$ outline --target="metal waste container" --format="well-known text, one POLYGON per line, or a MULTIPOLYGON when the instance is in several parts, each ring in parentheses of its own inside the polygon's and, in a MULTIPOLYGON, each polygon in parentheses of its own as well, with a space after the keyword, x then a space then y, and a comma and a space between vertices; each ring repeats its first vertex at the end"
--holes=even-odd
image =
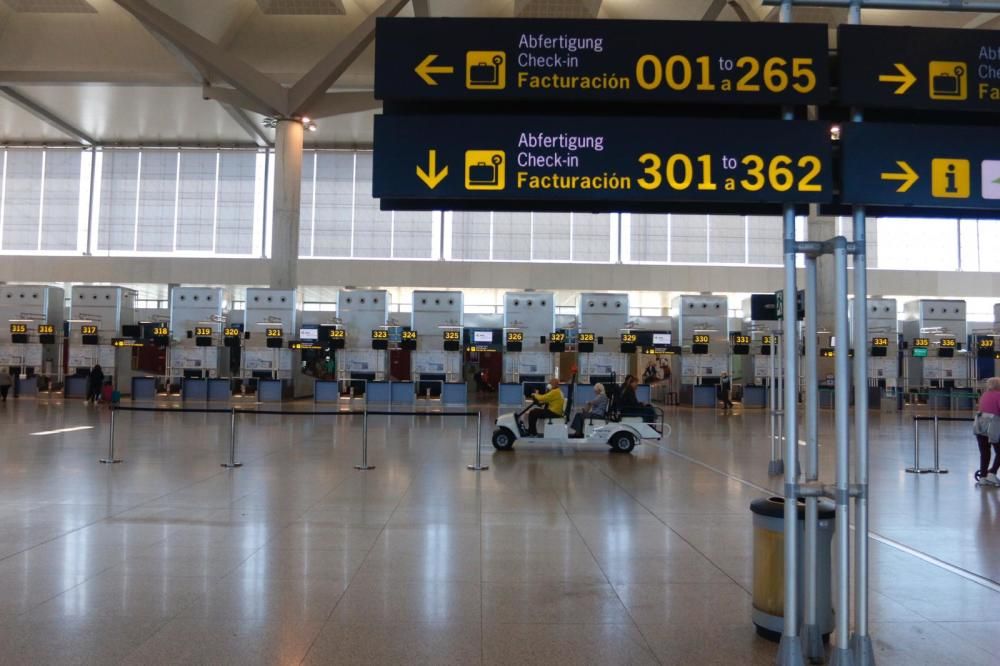
MULTIPOLYGON (((754 500, 750 506, 753 517, 754 536, 753 545, 753 593, 752 620, 760 636, 778 642, 783 631, 784 611, 784 497, 770 497, 754 500)), ((831 546, 835 525, 835 506, 830 500, 821 498, 818 502, 817 559, 817 624, 823 637, 827 637, 834 629, 834 618, 831 595, 831 546)), ((798 505, 798 594, 798 625, 802 626, 804 603, 804 561, 803 557, 805 502, 799 498, 798 505)))

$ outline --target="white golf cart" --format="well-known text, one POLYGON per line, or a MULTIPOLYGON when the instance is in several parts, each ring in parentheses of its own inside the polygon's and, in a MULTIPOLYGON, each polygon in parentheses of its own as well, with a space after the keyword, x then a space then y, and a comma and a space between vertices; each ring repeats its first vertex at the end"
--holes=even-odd
POLYGON ((639 416, 620 416, 617 406, 617 390, 609 392, 609 401, 606 417, 593 417, 585 415, 583 437, 569 437, 569 422, 572 412, 572 383, 571 392, 566 404, 566 415, 562 418, 549 418, 538 422, 544 427, 540 437, 529 437, 527 428, 521 418, 538 403, 532 400, 520 411, 500 415, 497 419, 491 441, 497 450, 512 450, 517 439, 527 443, 557 443, 563 445, 605 443, 615 452, 627 453, 644 440, 662 440, 665 431, 669 437, 670 428, 664 423, 662 410, 654 407, 659 418, 657 422, 649 423, 639 416))

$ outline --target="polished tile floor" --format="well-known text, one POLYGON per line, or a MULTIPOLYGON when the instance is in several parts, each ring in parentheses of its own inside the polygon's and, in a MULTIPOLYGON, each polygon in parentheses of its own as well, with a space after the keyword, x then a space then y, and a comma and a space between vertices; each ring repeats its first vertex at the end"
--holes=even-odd
MULTIPOLYGON (((479 664, 771 664, 776 646, 757 637, 750 623, 751 531, 747 505, 778 482, 767 477, 768 425, 764 412, 670 409, 674 435, 660 447, 641 446, 633 455, 613 455, 604 448, 528 448, 495 455, 487 440, 494 410, 483 413, 484 472, 466 470, 473 457, 476 419, 430 416, 370 418, 370 471, 358 471, 361 420, 357 417, 240 416, 238 433, 240 469, 221 469, 229 441, 229 418, 220 414, 120 413, 115 427, 121 465, 100 465, 108 442, 109 411, 74 403, 21 400, 0 407, 0 664, 479 664)), ((916 477, 901 471, 913 458, 910 414, 883 413, 872 418, 872 630, 879 664, 996 664, 1000 659, 1000 575, 1000 490, 976 489, 970 481, 976 449, 964 423, 942 429, 942 463, 952 474, 916 477)), ((833 430, 830 414, 822 415, 824 438, 833 430)), ((825 472, 830 471, 829 444, 823 450, 825 472)))

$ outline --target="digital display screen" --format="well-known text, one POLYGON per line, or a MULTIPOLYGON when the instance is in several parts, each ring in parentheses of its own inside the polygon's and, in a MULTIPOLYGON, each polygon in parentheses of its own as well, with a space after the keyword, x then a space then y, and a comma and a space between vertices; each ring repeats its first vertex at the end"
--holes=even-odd
POLYGON ((762 344, 766 346, 770 346, 776 343, 775 336, 766 335, 762 337, 762 344))
POLYGON ((224 329, 224 337, 229 338, 236 338, 240 337, 241 333, 240 329, 235 327, 228 327, 224 329))
POLYGON ((289 343, 289 348, 293 350, 319 350, 323 348, 322 346, 314 342, 310 341, 294 341, 289 343))
POLYGON ((143 345, 143 343, 132 339, 122 338, 112 338, 112 345, 115 347, 138 347, 143 345))
POLYGON ((474 331, 473 336, 473 341, 476 343, 491 344, 493 341, 493 335, 492 331, 474 331))
POLYGON ((940 341, 940 346, 944 348, 956 348, 956 338, 941 338, 940 341))
POLYGON ((566 334, 563 332, 552 332, 549 337, 549 341, 552 343, 564 343, 566 340, 566 334))
POLYGON ((995 339, 990 337, 986 337, 978 339, 978 349, 984 349, 989 350, 994 349, 995 345, 995 339))
POLYGON ((672 339, 671 333, 653 333, 652 338, 652 342, 653 346, 670 346, 672 339))
POLYGON ((389 334, 388 330, 384 329, 375 329, 371 331, 371 340, 389 340, 389 334))
POLYGON ((121 336, 128 338, 137 338, 141 337, 141 326, 132 324, 134 325, 123 325, 121 328, 121 336))
POLYGON ((10 333, 15 334, 23 334, 27 333, 27 325, 22 323, 16 323, 10 325, 10 333))
POLYGON ((165 337, 169 336, 169 329, 164 326, 157 326, 152 329, 152 333, 153 337, 165 337))
POLYGON ((870 344, 874 347, 888 347, 889 341, 888 337, 873 337, 870 344))
POLYGON ((524 335, 522 331, 507 331, 506 336, 506 342, 510 343, 514 342, 519 343, 523 342, 524 338, 524 335))
POLYGON ((705 334, 696 334, 692 336, 692 344, 702 344, 706 345, 710 343, 710 336, 705 334))
POLYGON ((81 335, 98 335, 98 327, 94 325, 84 325, 80 327, 81 335))
POLYGON ((456 342, 460 340, 461 335, 459 330, 445 330, 443 333, 443 341, 454 341, 456 342))
POLYGON ((418 336, 417 331, 408 330, 404 330, 401 335, 401 339, 403 340, 416 341, 418 336))
POLYGON ((329 332, 329 338, 332 340, 346 340, 346 329, 331 329, 329 332))
POLYGON ((926 357, 928 352, 927 347, 917 347, 912 350, 912 357, 926 357))
POLYGON ((283 328, 266 328, 265 333, 266 338, 283 338, 283 328))
POLYGON ((751 341, 750 336, 741 334, 736 334, 732 336, 732 344, 737 345, 749 345, 751 341))
POLYGON ((929 346, 930 342, 928 338, 915 338, 913 341, 913 347, 925 348, 929 346))
POLYGON ((638 340, 638 336, 633 333, 622 333, 621 335, 620 342, 623 344, 636 344, 638 340))
POLYGON ((301 328, 299 331, 299 339, 303 341, 317 341, 319 337, 319 332, 318 328, 301 328))
POLYGON ((213 329, 208 327, 196 327, 194 331, 195 336, 200 337, 210 337, 213 333, 213 329))
POLYGON ((579 333, 578 338, 578 342, 583 343, 594 343, 596 338, 594 333, 579 333))

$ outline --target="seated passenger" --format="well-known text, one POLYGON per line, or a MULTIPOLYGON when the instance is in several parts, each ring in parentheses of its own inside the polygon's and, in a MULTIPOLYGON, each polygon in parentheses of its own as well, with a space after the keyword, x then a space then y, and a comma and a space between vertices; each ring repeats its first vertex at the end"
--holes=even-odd
POLYGON ((656 421, 656 416, 655 411, 651 405, 639 402, 637 398, 636 391, 639 383, 637 378, 632 375, 628 375, 622 385, 621 394, 619 405, 619 412, 622 417, 628 417, 641 416, 646 423, 652 423, 656 421))
POLYGON ((595 418, 603 418, 606 414, 608 403, 608 398, 602 384, 598 383, 593 386, 595 394, 594 398, 586 403, 580 412, 575 415, 572 422, 570 437, 577 438, 584 438, 584 421, 586 417, 595 418))
POLYGON ((537 422, 542 419, 549 418, 562 418, 565 400, 559 386, 558 378, 553 378, 547 386, 547 392, 543 394, 533 393, 532 397, 539 405, 528 413, 528 437, 538 437, 537 422))

